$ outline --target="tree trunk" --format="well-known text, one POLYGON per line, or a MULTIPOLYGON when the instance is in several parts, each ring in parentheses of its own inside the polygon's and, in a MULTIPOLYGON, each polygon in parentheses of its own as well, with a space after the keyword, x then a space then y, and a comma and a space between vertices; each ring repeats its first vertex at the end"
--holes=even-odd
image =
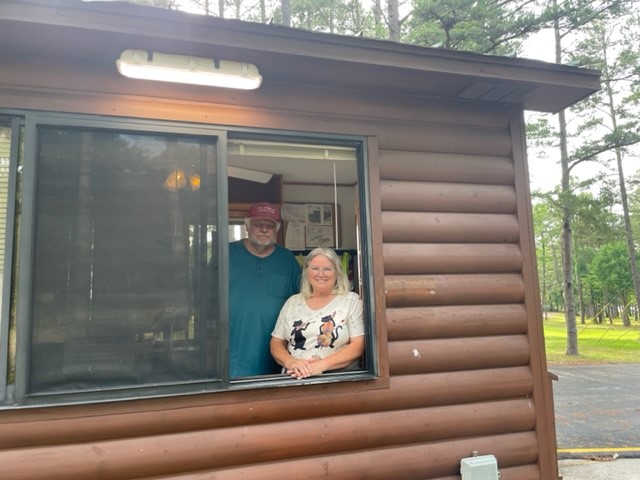
POLYGON ((546 249, 544 231, 544 227, 541 230, 541 237, 542 261, 542 285, 541 306, 543 314, 543 319, 546 321, 548 318, 548 307, 546 304, 546 295, 547 297, 546 286, 547 282, 546 281, 546 249))
POLYGON ((291 4, 290 0, 282 0, 281 2, 282 16, 282 24, 289 27, 291 26, 291 4))
MULTIPOLYGON (((636 303, 640 302, 640 278, 638 272, 638 267, 633 233, 630 216, 622 160, 622 149, 617 145, 614 150, 616 158, 620 192, 625 228, 625 234, 636 303)), ((618 115, 616 111, 613 88, 610 80, 612 76, 609 71, 607 40, 603 30, 600 40, 604 59, 603 66, 603 77, 607 79, 604 83, 604 90, 607 96, 609 110, 609 114, 612 124, 612 130, 615 134, 619 131, 618 124, 618 115)), ((623 314, 623 326, 631 326, 628 314, 623 314)))
POLYGON ((376 38, 380 38, 378 36, 380 32, 384 31, 383 21, 383 17, 381 4, 381 0, 375 0, 374 5, 373 11, 375 31, 376 33, 376 38))
POLYGON ((266 17, 266 4, 265 0, 260 0, 259 4, 260 10, 260 19, 261 23, 266 23, 268 19, 266 17))
POLYGON ((398 0, 387 0, 388 2, 387 6, 388 14, 389 40, 396 41, 400 40, 399 10, 398 0))
MULTIPOLYGON (((569 180, 570 174, 567 141, 567 130, 565 114, 562 110, 558 115, 559 123, 561 159, 562 176, 561 185, 562 194, 561 198, 562 204, 562 245, 563 253, 562 260, 564 279, 563 283, 565 319, 567 332, 566 355, 579 356, 577 337, 577 332, 573 283, 572 252, 572 233, 570 203, 567 198, 570 191, 570 184, 569 180)), ((556 64, 561 62, 561 37, 559 23, 557 18, 554 22, 556 64)), ((554 5, 557 11, 557 4, 554 0, 554 5)))
POLYGON ((580 313, 580 322, 583 326, 586 322, 586 316, 585 312, 586 308, 584 300, 583 284, 579 279, 578 284, 578 293, 579 297, 580 313))

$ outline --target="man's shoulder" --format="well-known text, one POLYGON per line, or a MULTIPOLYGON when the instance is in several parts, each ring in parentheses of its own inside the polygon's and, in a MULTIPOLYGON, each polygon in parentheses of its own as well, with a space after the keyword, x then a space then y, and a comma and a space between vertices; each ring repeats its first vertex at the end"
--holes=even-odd
POLYGON ((289 257, 295 260, 295 255, 290 250, 283 246, 279 244, 274 244, 275 247, 274 252, 275 253, 277 252, 278 255, 283 256, 289 257))
POLYGON ((229 254, 236 254, 245 252, 250 253, 244 245, 244 240, 240 239, 241 240, 236 240, 232 242, 229 242, 229 254))
POLYGON ((240 251, 246 248, 244 246, 244 242, 241 238, 241 240, 237 240, 229 243, 229 251, 240 251))

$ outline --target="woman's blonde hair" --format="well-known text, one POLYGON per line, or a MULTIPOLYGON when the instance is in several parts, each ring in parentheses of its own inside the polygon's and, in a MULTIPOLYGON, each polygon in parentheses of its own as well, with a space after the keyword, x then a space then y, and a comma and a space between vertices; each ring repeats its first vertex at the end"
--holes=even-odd
POLYGON ((343 269, 339 258, 333 249, 319 247, 311 251, 307 256, 305 260, 301 277, 301 285, 300 292, 305 297, 310 297, 312 294, 312 287, 307 277, 307 273, 309 268, 309 262, 314 258, 318 256, 323 256, 330 260, 334 268, 336 279, 332 293, 339 295, 343 295, 350 291, 350 286, 347 274, 343 269))

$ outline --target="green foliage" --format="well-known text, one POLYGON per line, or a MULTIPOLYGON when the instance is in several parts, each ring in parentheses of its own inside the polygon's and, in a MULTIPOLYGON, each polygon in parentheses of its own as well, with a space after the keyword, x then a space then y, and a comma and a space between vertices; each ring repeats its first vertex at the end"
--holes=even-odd
MULTIPOLYGON (((585 287, 584 294, 588 304, 582 307, 592 311, 602 307, 604 300, 602 289, 584 281, 592 272, 592 260, 599 250, 623 237, 624 233, 622 217, 613 208, 619 202, 616 189, 602 188, 598 196, 576 184, 569 192, 558 191, 545 194, 536 194, 533 209, 534 227, 539 276, 541 287, 543 305, 545 309, 558 309, 563 307, 563 275, 561 262, 562 254, 561 236, 562 226, 562 208, 567 205, 570 209, 574 244, 574 254, 575 288, 585 287)), ((614 287, 606 293, 617 300, 628 294, 628 284, 622 293, 614 287)), ((629 271, 628 257, 622 256, 616 268, 629 271)))
POLYGON ((359 0, 352 0, 345 2, 338 0, 292 0, 291 5, 291 26, 311 30, 339 34, 348 34, 352 35, 359 34, 370 36, 374 36, 374 25, 372 12, 366 12, 359 0))
POLYGON ((592 291, 606 294, 605 298, 625 297, 631 292, 633 287, 626 243, 619 240, 601 246, 595 253, 589 264, 588 273, 585 279, 585 284, 590 287, 592 291))
POLYGON ((640 28, 640 23, 635 15, 626 15, 622 17, 606 17, 590 23, 584 30, 585 34, 576 47, 583 64, 601 70, 603 88, 575 106, 573 110, 581 122, 578 132, 588 138, 572 153, 572 160, 577 161, 595 158, 604 153, 616 150, 624 152, 627 148, 640 142, 640 132, 636 108, 633 108, 639 94, 638 85, 640 72, 637 67, 640 62, 640 43, 637 36, 626 37, 618 33, 624 29, 634 31, 640 28))
POLYGON ((527 35, 538 31, 543 25, 545 21, 544 17, 535 13, 535 4, 527 0, 504 2, 493 0, 416 0, 409 25, 410 31, 406 39, 409 43, 450 49, 507 55, 515 55, 520 48, 522 39, 527 35))

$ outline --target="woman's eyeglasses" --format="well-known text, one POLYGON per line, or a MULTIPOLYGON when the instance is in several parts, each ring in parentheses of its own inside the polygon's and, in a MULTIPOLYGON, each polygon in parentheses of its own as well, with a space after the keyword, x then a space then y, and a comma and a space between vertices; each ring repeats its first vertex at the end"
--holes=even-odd
POLYGON ((334 272, 335 271, 334 267, 321 267, 311 266, 307 268, 310 271, 314 274, 318 274, 322 272, 324 274, 329 274, 334 272))

